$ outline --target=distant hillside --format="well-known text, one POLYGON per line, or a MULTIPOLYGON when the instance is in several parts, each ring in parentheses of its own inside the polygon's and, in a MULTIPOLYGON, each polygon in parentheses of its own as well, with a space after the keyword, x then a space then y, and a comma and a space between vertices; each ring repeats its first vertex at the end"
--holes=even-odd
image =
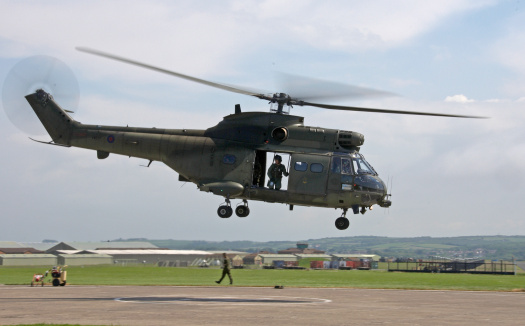
MULTIPOLYGON (((307 242, 310 248, 323 250, 329 253, 352 253, 375 254, 385 257, 397 257, 426 258, 433 256, 456 258, 512 259, 513 255, 517 260, 525 260, 525 236, 472 236, 435 238, 431 237, 399 238, 368 236, 358 236, 356 237, 344 237, 302 240, 301 242, 307 242)), ((274 252, 296 246, 297 241, 278 241, 264 242, 242 241, 224 241, 220 242, 204 241, 170 240, 152 240, 142 239, 162 248, 179 249, 212 250, 230 250, 252 252, 256 252, 264 250, 274 252)))

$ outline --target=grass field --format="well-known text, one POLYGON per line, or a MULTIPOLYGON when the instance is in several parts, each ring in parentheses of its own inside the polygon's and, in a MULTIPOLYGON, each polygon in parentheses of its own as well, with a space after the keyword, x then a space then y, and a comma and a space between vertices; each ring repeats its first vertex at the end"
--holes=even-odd
MULTIPOLYGON (((360 288, 403 289, 452 290, 517 291, 525 291, 525 273, 514 276, 458 274, 400 273, 393 273, 384 271, 336 270, 272 270, 250 269, 237 269, 232 271, 235 286, 255 286, 262 287, 280 285, 287 287, 337 287, 360 288)), ((196 286, 226 286, 229 281, 223 281, 223 285, 218 285, 213 282, 221 276, 221 270, 216 268, 167 268, 148 266, 123 267, 119 266, 91 266, 81 267, 68 267, 67 283, 75 285, 173 285, 196 286)), ((48 267, 5 267, 0 267, 0 284, 11 285, 29 285, 34 273, 43 273, 48 267)))

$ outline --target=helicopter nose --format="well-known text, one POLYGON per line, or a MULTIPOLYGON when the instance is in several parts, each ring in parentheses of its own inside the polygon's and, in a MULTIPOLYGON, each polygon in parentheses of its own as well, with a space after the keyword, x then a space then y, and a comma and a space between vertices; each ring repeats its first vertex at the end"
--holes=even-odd
POLYGON ((366 175, 360 175, 356 176, 354 182, 356 186, 360 189, 381 194, 386 195, 386 187, 384 182, 377 176, 365 174, 366 175))

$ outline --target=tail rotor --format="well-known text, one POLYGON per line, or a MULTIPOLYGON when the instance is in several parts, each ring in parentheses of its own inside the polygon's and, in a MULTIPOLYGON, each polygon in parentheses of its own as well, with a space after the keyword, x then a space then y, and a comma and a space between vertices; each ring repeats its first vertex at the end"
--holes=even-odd
POLYGON ((77 111, 79 96, 79 88, 77 80, 71 69, 63 62, 53 57, 42 55, 26 58, 14 65, 9 72, 4 82, 2 93, 2 102, 5 113, 11 122, 20 130, 25 133, 32 135, 41 135, 46 134, 46 131, 33 111, 26 101, 25 96, 34 92, 38 89, 42 89, 51 94, 55 100, 61 104, 68 112, 77 111))

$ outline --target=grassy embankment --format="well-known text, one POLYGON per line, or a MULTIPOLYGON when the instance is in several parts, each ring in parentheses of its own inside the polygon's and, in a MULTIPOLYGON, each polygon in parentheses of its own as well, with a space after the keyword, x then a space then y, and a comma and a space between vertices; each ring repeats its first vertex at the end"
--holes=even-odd
MULTIPOLYGON (((282 285, 286 287, 336 287, 359 288, 403 289, 462 290, 508 291, 525 291, 525 273, 514 276, 459 274, 399 273, 393 273, 384 271, 334 270, 266 270, 240 269, 232 271, 235 286, 267 286, 282 285)), ((218 286, 213 282, 221 276, 221 270, 216 268, 167 268, 148 266, 123 267, 119 266, 91 266, 81 267, 68 267, 67 283, 74 285, 151 285, 218 286)), ((45 271, 48 267, 5 267, 0 267, 0 284, 13 285, 29 285, 33 274, 45 271)))

